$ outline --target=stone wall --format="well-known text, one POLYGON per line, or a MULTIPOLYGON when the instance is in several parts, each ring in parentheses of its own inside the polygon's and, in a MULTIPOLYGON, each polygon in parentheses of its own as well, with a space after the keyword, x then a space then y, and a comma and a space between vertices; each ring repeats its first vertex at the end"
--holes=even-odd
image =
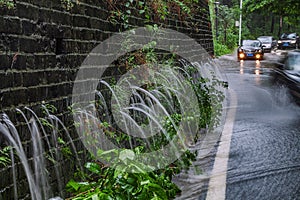
MULTIPOLYGON (((112 21, 112 6, 108 2, 114 1, 102 0, 98 1, 90 0, 81 0, 70 10, 65 9, 60 0, 16 0, 14 9, 0 8, 0 105, 1 111, 7 113, 12 121, 16 124, 23 140, 29 139, 26 131, 22 131, 25 125, 20 122, 20 116, 16 113, 16 108, 30 107, 40 115, 42 101, 53 105, 57 108, 57 115, 66 122, 65 116, 71 103, 72 86, 79 66, 91 50, 114 33, 124 30, 127 26, 132 27, 143 26, 145 22, 144 17, 131 7, 133 15, 127 21, 123 20, 112 21)), ((167 19, 157 22, 164 25, 164 27, 179 31, 193 38, 205 48, 209 53, 213 55, 213 47, 208 4, 207 0, 199 0, 197 12, 193 14, 193 18, 182 18, 173 12, 167 19)), ((11 167, 0 168, 0 199, 13 199, 13 185, 11 167)), ((18 175, 19 185, 25 184, 26 180, 21 171, 23 167, 19 166, 18 175)), ((19 189, 19 199, 26 198, 28 194, 26 189, 19 189)), ((64 182, 68 180, 72 170, 65 174, 64 182)), ((117 7, 122 9, 123 4, 117 7)), ((56 186, 55 179, 52 185, 56 186)), ((152 16, 154 21, 157 16, 152 16)))

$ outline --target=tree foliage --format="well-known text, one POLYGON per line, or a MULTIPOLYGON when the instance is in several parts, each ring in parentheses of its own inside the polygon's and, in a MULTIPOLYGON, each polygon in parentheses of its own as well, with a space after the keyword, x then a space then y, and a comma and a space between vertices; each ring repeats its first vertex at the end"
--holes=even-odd
POLYGON ((300 6, 300 2, 297 0, 284 0, 286 1, 278 0, 265 0, 259 1, 245 0, 245 6, 248 10, 252 12, 258 10, 267 12, 271 12, 274 14, 285 15, 283 16, 299 15, 300 13, 300 9, 299 11, 300 6))
POLYGON ((252 12, 258 11, 262 13, 267 15, 271 13, 275 15, 279 15, 280 16, 285 17, 287 23, 294 24, 298 22, 299 22, 300 10, 300 1, 298 0, 284 0, 286 1, 278 0, 267 0, 257 1, 249 0, 245 0, 244 3, 244 7, 246 11, 247 12, 254 13, 252 12))
MULTIPOLYGON (((255 39, 259 36, 264 35, 270 35, 278 38, 283 32, 295 32, 300 33, 300 0, 262 0, 258 1, 248 0, 243 0, 242 21, 242 39, 255 39)), ((216 38, 217 45, 215 44, 217 55, 225 53, 237 44, 238 32, 238 28, 234 26, 234 22, 239 20, 240 8, 240 0, 220 0, 220 3, 218 7, 218 17, 214 10, 213 15, 214 22, 217 17, 218 23, 218 38, 216 38)), ((215 5, 213 0, 211 5, 215 10, 215 5)))

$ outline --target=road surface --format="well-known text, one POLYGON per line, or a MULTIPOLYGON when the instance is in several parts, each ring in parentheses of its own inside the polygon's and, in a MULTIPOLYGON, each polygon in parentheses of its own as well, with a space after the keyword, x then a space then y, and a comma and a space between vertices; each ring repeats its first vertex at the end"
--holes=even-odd
MULTIPOLYGON (((300 199, 300 111, 299 106, 292 103, 285 88, 277 85, 273 85, 271 73, 274 64, 277 60, 279 55, 269 53, 264 61, 252 61, 236 62, 239 64, 230 66, 224 64, 223 68, 229 82, 229 88, 236 97, 231 97, 231 102, 236 98, 236 105, 231 105, 235 113, 232 130, 228 162, 224 172, 226 179, 225 193, 222 199, 231 200, 243 199, 244 200, 252 199, 263 200, 275 200, 300 199)), ((221 199, 217 195, 218 191, 209 198, 221 199)), ((226 59, 222 61, 226 64, 226 59)))
MULTIPOLYGON (((272 80, 273 76, 271 74, 276 62, 281 58, 281 52, 266 54, 263 61, 248 60, 243 62, 238 62, 235 56, 225 56, 219 59, 220 68, 229 83, 228 94, 229 103, 226 108, 227 114, 221 136, 214 149, 207 154, 203 146, 199 147, 199 151, 204 151, 203 157, 199 157, 189 172, 181 175, 175 179, 182 190, 182 194, 175 200, 192 200, 196 199, 203 200, 279 200, 300 199, 300 106, 293 104, 286 89, 282 86, 274 85, 272 80)), ((211 138, 212 143, 215 143, 216 138, 211 138)))

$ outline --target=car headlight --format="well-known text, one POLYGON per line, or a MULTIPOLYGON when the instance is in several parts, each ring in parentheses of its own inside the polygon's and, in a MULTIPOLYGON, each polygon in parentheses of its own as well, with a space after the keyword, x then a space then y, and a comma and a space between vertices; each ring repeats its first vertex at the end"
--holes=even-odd
POLYGON ((297 42, 294 40, 290 42, 293 44, 295 44, 297 42))
POLYGON ((283 42, 279 40, 278 42, 279 44, 283 42))

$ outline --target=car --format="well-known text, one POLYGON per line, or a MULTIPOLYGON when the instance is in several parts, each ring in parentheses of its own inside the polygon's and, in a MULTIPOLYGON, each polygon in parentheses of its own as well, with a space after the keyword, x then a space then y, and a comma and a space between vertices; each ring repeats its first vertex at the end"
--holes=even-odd
POLYGON ((263 59, 264 54, 263 43, 258 40, 243 40, 242 43, 242 45, 238 47, 237 52, 237 56, 238 60, 252 59, 261 60, 263 59))
POLYGON ((280 39, 278 41, 278 49, 283 49, 292 48, 297 49, 299 46, 299 35, 296 33, 283 33, 280 37, 280 39))
POLYGON ((289 90, 289 92, 294 99, 297 103, 300 103, 300 51, 298 50, 292 50, 294 51, 289 51, 285 57, 277 67, 273 69, 274 75, 274 82, 284 86, 289 90))
POLYGON ((264 47, 262 48, 264 48, 264 52, 271 52, 271 51, 276 49, 277 47, 277 40, 272 36, 261 36, 256 39, 260 41, 261 41, 264 47))

